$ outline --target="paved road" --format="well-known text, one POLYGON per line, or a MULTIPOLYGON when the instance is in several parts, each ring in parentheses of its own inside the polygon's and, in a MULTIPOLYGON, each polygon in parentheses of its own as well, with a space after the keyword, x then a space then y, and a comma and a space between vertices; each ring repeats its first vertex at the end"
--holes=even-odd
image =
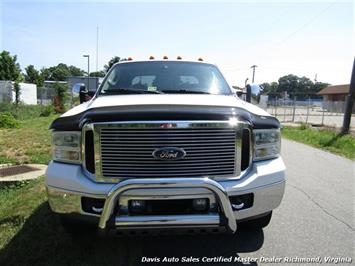
POLYGON ((240 254, 242 256, 265 256, 270 257, 274 256, 307 257, 351 257, 355 260, 355 223, 354 219, 355 201, 355 162, 330 153, 288 140, 283 140, 282 147, 282 153, 287 169, 287 185, 284 199, 280 207, 276 210, 271 225, 264 230, 264 243, 260 249, 252 253, 240 254))

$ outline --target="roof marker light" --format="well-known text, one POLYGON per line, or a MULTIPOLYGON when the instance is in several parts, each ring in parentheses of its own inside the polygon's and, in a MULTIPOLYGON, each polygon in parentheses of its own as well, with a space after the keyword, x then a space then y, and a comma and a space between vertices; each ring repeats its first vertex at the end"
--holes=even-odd
POLYGON ((177 60, 181 60, 183 58, 181 56, 177 56, 177 60))
POLYGON ((163 59, 168 59, 168 56, 164 56, 163 59))
POLYGON ((132 61, 133 60, 132 57, 128 57, 127 59, 128 61, 132 61))
POLYGON ((199 59, 198 57, 198 61, 202 61, 204 60, 200 57, 199 59))
POLYGON ((150 60, 154 60, 155 59, 154 56, 151 55, 149 58, 150 60))

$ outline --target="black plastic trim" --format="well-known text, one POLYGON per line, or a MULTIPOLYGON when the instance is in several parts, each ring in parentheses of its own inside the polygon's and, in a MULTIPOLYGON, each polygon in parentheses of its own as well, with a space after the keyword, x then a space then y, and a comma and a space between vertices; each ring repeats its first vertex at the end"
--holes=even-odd
POLYGON ((261 116, 253 114, 244 109, 229 107, 190 106, 178 105, 160 105, 156 106, 140 105, 138 106, 106 107, 89 109, 76 115, 70 116, 60 117, 53 121, 49 129, 60 131, 79 131, 85 123, 94 122, 130 121, 135 121, 174 120, 208 120, 227 121, 231 118, 236 118, 245 122, 249 122, 254 129, 259 129, 280 128, 280 123, 275 117, 267 116, 261 116))

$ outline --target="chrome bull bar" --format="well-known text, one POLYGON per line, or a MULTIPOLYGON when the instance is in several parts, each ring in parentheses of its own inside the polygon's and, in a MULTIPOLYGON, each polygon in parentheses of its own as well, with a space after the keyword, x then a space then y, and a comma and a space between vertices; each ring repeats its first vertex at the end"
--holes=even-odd
POLYGON ((217 182, 208 178, 157 178, 155 179, 129 179, 120 182, 113 187, 108 194, 102 212, 99 223, 99 229, 104 232, 107 228, 108 222, 113 218, 114 223, 118 228, 126 224, 143 225, 141 226, 156 224, 169 226, 170 225, 183 225, 212 224, 211 220, 216 221, 225 221, 225 226, 234 233, 237 229, 237 225, 227 193, 223 187, 217 182), (113 217, 120 195, 124 192, 131 189, 143 189, 163 188, 205 188, 213 192, 221 208, 220 219, 217 217, 209 215, 198 215, 197 219, 192 219, 192 216, 176 215, 169 219, 168 216, 152 218, 143 216, 139 217, 131 217, 127 220, 119 216, 113 217))

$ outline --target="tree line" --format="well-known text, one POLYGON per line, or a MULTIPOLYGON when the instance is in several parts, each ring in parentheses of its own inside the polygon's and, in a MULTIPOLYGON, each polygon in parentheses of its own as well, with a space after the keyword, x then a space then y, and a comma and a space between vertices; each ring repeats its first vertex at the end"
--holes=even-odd
MULTIPOLYGON (((17 82, 25 81, 26 82, 35 84, 39 87, 43 86, 45 80, 54 81, 66 81, 67 77, 72 76, 82 76, 87 75, 87 72, 75 66, 62 63, 55 66, 48 67, 44 67, 38 70, 32 65, 25 66, 24 72, 21 71, 20 65, 17 61, 17 55, 12 56, 8 51, 2 51, 0 54, 0 80, 9 80, 17 82)), ((306 77, 299 77, 292 74, 280 77, 277 82, 266 83, 262 83, 264 90, 263 92, 271 97, 283 97, 286 95, 292 98, 296 96, 302 98, 312 95, 314 95, 322 89, 328 86, 328 83, 318 82, 314 82, 306 77)), ((104 69, 99 71, 90 73, 90 77, 104 77, 105 75, 114 64, 121 61, 127 60, 118 56, 114 56, 104 67, 104 69)))
MULTIPOLYGON (((87 75, 87 72, 75 66, 62 63, 57 64, 59 65, 48 67, 44 67, 38 70, 33 65, 29 65, 25 67, 23 73, 21 70, 20 64, 18 63, 16 55, 12 55, 7 51, 3 50, 0 54, 0 80, 8 80, 16 82, 14 83, 22 82, 26 82, 35 84, 39 87, 43 86, 45 80, 54 81, 66 81, 68 76, 82 76, 87 75)), ((104 67, 104 69, 96 72, 91 72, 90 75, 92 77, 104 77, 107 72, 115 63, 126 60, 126 59, 118 56, 114 56, 104 67)))
POLYGON ((315 94, 331 84, 316 81, 314 82, 308 78, 303 76, 304 77, 299 77, 296 75, 290 74, 280 77, 277 82, 265 83, 260 84, 264 87, 263 93, 267 94, 272 98, 281 97, 285 97, 286 95, 291 98, 297 97, 298 98, 303 98, 317 95, 315 94))

